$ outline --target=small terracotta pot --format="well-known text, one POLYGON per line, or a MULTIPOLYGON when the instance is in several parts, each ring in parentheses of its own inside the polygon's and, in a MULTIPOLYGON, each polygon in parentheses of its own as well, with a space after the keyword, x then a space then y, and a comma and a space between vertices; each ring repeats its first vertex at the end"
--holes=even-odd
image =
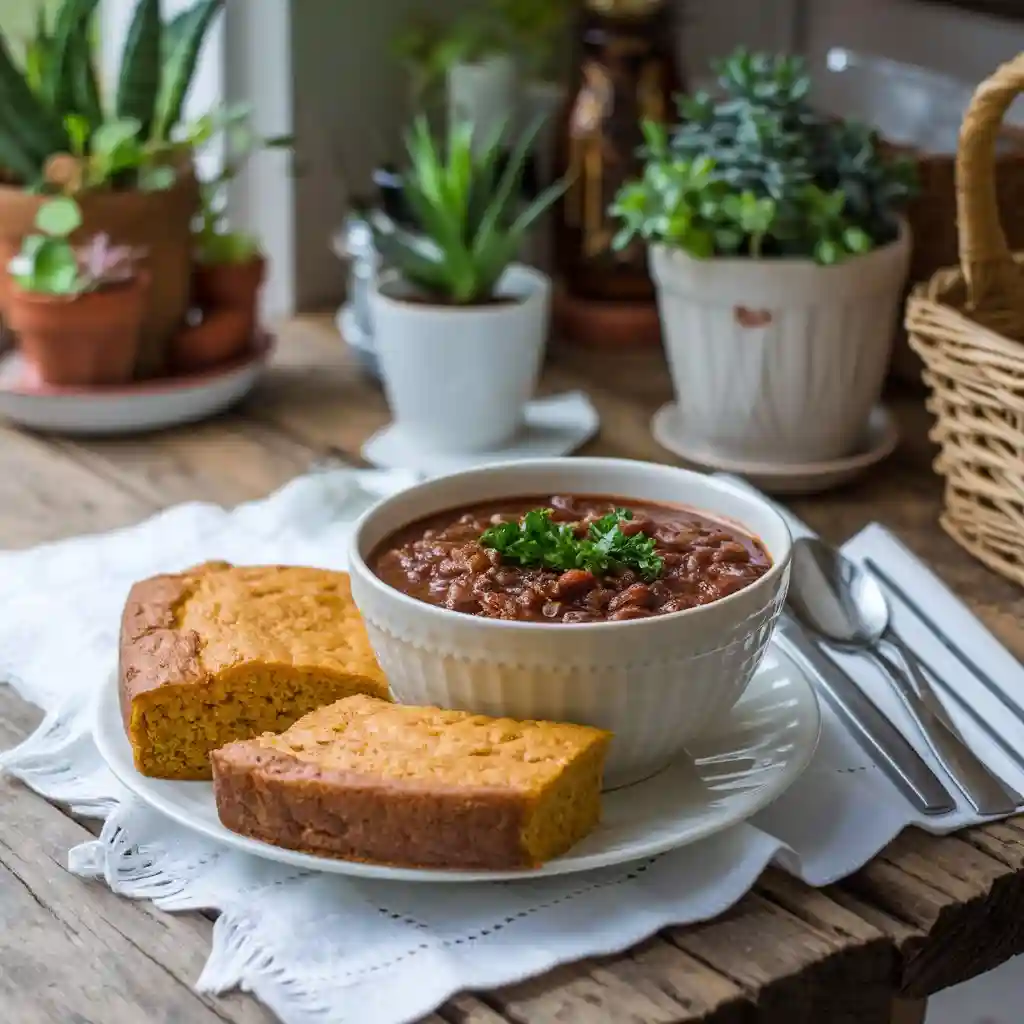
POLYGON ((193 296, 200 308, 245 308, 255 301, 264 281, 266 273, 266 259, 260 254, 245 262, 224 264, 195 264, 193 272, 193 296))
POLYGON ((69 298, 26 292, 9 281, 7 314, 19 349, 43 382, 55 385, 90 386, 121 384, 131 380, 140 342, 140 331, 146 311, 149 283, 148 274, 140 274, 130 282, 108 287, 69 298))
POLYGON ((170 351, 171 366, 174 372, 184 374, 198 372, 230 361, 244 353, 252 342, 253 332, 248 315, 245 310, 221 309, 204 313, 200 323, 182 329, 172 341, 170 351))
MULTIPOLYGON (((84 222, 71 238, 73 244, 82 244, 97 233, 108 233, 114 244, 144 247, 146 268, 151 276, 137 356, 137 377, 156 377, 165 371, 167 348, 171 338, 186 321, 190 296, 193 240, 192 221, 199 208, 199 186, 190 165, 186 163, 173 188, 154 191, 96 189, 77 196, 84 222)), ((0 242, 6 254, 17 252, 25 235, 33 233, 36 214, 50 197, 30 191, 20 186, 0 185, 0 242)), ((9 291, 7 275, 0 273, 0 312, 6 313, 9 291)))

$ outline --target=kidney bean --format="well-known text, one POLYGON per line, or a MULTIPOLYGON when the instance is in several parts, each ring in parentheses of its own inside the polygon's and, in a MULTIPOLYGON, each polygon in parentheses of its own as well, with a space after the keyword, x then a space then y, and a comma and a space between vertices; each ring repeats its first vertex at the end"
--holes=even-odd
POLYGON ((620 520, 618 525, 621 533, 627 537, 631 537, 641 533, 649 531, 651 525, 649 520, 644 517, 640 517, 629 520, 620 520))
POLYGON ((616 611, 628 605, 633 605, 637 607, 648 607, 652 604, 653 596, 650 588, 641 582, 632 585, 612 598, 608 605, 609 610, 616 611))
POLYGON ((598 621, 598 617, 592 613, 583 611, 567 611, 562 617, 562 622, 567 623, 576 623, 593 622, 598 621))
POLYGON ((573 569, 562 573, 558 578, 553 587, 553 594, 559 598, 568 600, 580 596, 597 584, 597 579, 591 572, 579 569, 573 569))
POLYGON ((627 605, 611 613, 608 618, 612 621, 625 621, 651 617, 654 613, 650 610, 632 605, 627 605))
POLYGON ((748 561, 749 556, 746 548, 740 543, 733 541, 729 541, 721 545, 715 552, 713 556, 713 561, 719 563, 744 563, 748 561))

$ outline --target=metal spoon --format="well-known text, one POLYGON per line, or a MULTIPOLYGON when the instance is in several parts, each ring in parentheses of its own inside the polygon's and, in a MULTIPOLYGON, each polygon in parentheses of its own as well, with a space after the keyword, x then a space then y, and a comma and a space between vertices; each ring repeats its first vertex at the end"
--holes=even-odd
POLYGON ((969 748, 921 669, 915 654, 891 627, 889 607, 884 592, 871 574, 817 538, 801 538, 795 542, 788 604, 803 624, 837 648, 854 651, 874 660, 893 682, 894 689, 940 765, 980 815, 1004 815, 1014 812, 1024 798, 994 775, 969 748))

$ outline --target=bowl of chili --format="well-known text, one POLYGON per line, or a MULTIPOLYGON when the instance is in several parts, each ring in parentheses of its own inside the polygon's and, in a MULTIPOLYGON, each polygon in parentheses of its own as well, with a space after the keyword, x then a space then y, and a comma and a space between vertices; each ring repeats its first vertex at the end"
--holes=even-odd
POLYGON ((770 503, 724 481, 674 467, 617 459, 581 458, 523 461, 482 468, 427 481, 382 501, 360 518, 353 533, 349 557, 353 595, 396 700, 513 718, 579 722, 614 732, 605 783, 612 788, 648 777, 667 765, 740 698, 764 654, 788 587, 791 539, 786 523, 770 503))

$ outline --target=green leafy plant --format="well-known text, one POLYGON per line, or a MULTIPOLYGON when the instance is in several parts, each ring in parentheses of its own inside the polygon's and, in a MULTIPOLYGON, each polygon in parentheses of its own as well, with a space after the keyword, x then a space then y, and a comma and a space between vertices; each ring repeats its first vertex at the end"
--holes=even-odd
POLYGON ((50 24, 41 10, 21 68, 16 62, 6 39, 0 33, 0 105, 5 113, 0 130, 0 165, 23 184, 34 185, 46 177, 50 160, 67 153, 84 160, 107 147, 97 166, 87 170, 72 184, 120 187, 164 187, 186 96, 195 72, 202 44, 225 0, 199 0, 166 24, 162 19, 159 0, 137 0, 122 52, 119 75, 108 104, 102 101, 93 49, 93 19, 100 0, 63 0, 50 24), (113 160, 114 169, 107 173, 97 168, 113 160), (117 138, 117 155, 110 153, 112 136, 117 138))
POLYGON ((231 230, 225 217, 226 188, 238 175, 247 161, 257 149, 290 148, 293 140, 288 136, 264 137, 256 132, 251 123, 251 108, 247 105, 236 105, 203 116, 187 128, 185 137, 192 148, 198 150, 218 139, 223 140, 223 162, 219 173, 201 184, 201 210, 194 233, 196 257, 201 263, 216 265, 247 262, 260 254, 259 240, 249 233, 231 230))
POLYGON ((25 236, 20 251, 8 263, 8 272, 19 287, 27 292, 72 298, 80 294, 129 280, 134 277, 141 251, 132 247, 112 245, 108 236, 101 234, 95 236, 84 246, 74 247, 69 238, 82 226, 82 215, 77 203, 68 197, 56 197, 41 205, 35 220, 36 233, 25 236))
POLYGON ((70 143, 69 155, 51 158, 47 166, 47 188, 73 195, 82 190, 118 185, 126 181, 145 191, 156 191, 171 187, 177 178, 174 166, 167 160, 162 147, 155 149, 143 142, 143 126, 138 119, 127 117, 103 122, 93 131, 80 115, 68 115, 64 120, 70 143))
POLYGON ((823 116, 809 104, 810 79, 800 58, 747 53, 741 49, 716 67, 722 96, 714 98, 705 92, 679 100, 680 125, 672 131, 652 122, 644 123, 644 167, 641 179, 627 183, 617 195, 611 211, 622 223, 615 244, 621 248, 638 238, 679 248, 700 259, 720 255, 803 257, 830 265, 893 241, 899 232, 899 214, 915 190, 914 166, 909 160, 889 155, 872 128, 823 116))
POLYGON ((633 519, 630 509, 618 508, 590 525, 585 536, 577 536, 575 523, 554 523, 552 509, 537 509, 529 511, 517 522, 500 523, 486 530, 480 538, 481 546, 498 551, 503 561, 529 567, 540 567, 562 571, 581 569, 598 575, 627 568, 637 571, 647 580, 657 579, 663 571, 663 559, 655 553, 655 539, 641 532, 626 537, 621 528, 621 523, 633 519))
POLYGON ((543 121, 539 120, 520 139, 501 171, 504 132, 496 132, 478 148, 474 146, 472 125, 458 122, 449 129, 446 154, 435 143, 424 117, 418 118, 406 142, 411 165, 403 180, 403 195, 421 231, 415 236, 389 219, 378 217, 372 221, 376 247, 386 263, 429 299, 463 306, 491 301, 500 277, 520 252, 528 230, 565 190, 567 184, 562 180, 549 186, 524 208, 520 209, 519 188, 530 148, 543 121))

